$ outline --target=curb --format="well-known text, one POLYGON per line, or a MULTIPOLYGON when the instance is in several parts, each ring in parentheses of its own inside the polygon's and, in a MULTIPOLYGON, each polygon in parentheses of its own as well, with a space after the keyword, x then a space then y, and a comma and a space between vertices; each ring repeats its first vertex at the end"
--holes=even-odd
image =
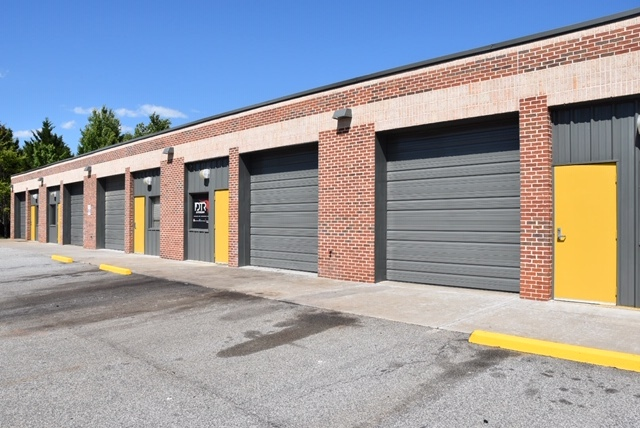
POLYGON ((58 255, 53 255, 52 254, 51 259, 64 263, 72 263, 73 261, 73 259, 69 257, 58 255))
POLYGON ((127 268, 123 268, 105 264, 100 264, 98 269, 102 270, 122 275, 131 275, 131 270, 127 268))
POLYGON ((475 330, 469 337, 469 342, 475 344, 501 348, 520 352, 534 354, 567 360, 638 372, 640 372, 640 355, 605 350, 534 339, 479 330, 475 330))

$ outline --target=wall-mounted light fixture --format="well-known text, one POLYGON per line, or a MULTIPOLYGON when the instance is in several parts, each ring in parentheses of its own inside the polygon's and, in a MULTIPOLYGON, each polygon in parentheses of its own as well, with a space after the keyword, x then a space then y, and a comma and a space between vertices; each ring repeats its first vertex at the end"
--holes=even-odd
POLYGON ((201 178, 205 179, 203 180, 208 180, 210 177, 210 169, 202 169, 199 174, 201 178))
POLYGON ((333 119, 338 120, 343 119, 352 118, 352 111, 349 107, 344 109, 340 109, 335 111, 332 117, 333 119))
POLYGON ((91 175, 92 167, 91 165, 84 167, 84 171, 87 172, 87 176, 90 176, 91 175))
POLYGON ((37 203, 38 199, 38 194, 33 194, 32 196, 34 203, 37 203))
POLYGON ((151 186, 152 182, 152 177, 145 177, 143 180, 143 181, 147 186, 151 186))
POLYGON ((13 185, 10 185, 10 191, 13 192, 13 185))
POLYGON ((174 148, 172 147, 168 147, 164 149, 162 153, 164 155, 173 155, 174 153, 174 148))
POLYGON ((38 181, 40 186, 44 185, 43 184, 43 179, 44 181, 43 177, 40 177, 36 180, 38 181))
POLYGON ((55 199, 57 196, 57 191, 53 191, 52 194, 53 198, 55 199))
POLYGON ((640 114, 637 119, 636 125, 637 129, 637 131, 640 135, 640 114))

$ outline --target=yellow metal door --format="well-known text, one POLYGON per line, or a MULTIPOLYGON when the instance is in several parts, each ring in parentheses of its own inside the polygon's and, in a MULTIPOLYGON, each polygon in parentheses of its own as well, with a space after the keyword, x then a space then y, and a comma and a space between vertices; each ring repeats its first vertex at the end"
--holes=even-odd
POLYGON ((144 196, 140 197, 135 197, 134 200, 134 253, 144 254, 145 248, 145 232, 146 228, 145 203, 145 197, 144 196))
POLYGON ((214 204, 215 216, 214 220, 215 252, 215 263, 228 263, 229 243, 229 190, 216 190, 214 196, 215 206, 214 204))
POLYGON ((36 240, 37 232, 37 206, 33 205, 31 207, 31 221, 30 238, 33 242, 34 241, 36 240))
POLYGON ((554 212, 555 234, 554 257, 554 298, 564 299, 608 303, 616 303, 617 281, 617 217, 616 164, 594 164, 592 165, 581 165, 559 166, 554 168, 554 212))

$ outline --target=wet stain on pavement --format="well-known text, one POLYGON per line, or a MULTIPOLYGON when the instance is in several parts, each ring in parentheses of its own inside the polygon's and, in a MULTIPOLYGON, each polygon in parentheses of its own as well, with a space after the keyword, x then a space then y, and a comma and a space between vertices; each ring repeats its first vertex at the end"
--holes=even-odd
POLYGON ((262 335, 255 331, 251 331, 245 332, 245 337, 249 338, 249 340, 222 350, 217 353, 218 357, 225 358, 246 356, 296 342, 303 339, 323 332, 333 328, 340 327, 354 326, 357 322, 356 318, 347 316, 334 312, 308 312, 299 315, 294 319, 274 325, 277 327, 284 327, 284 329, 277 332, 262 335))
POLYGON ((214 304, 219 305, 233 304, 262 300, 259 298, 233 292, 216 290, 195 285, 176 282, 139 275, 133 275, 123 278, 115 278, 111 276, 96 280, 89 284, 85 282, 64 284, 58 287, 43 289, 0 302, 0 324, 8 328, 2 336, 21 336, 54 329, 72 327, 144 314, 162 312, 176 313, 204 307, 214 304))

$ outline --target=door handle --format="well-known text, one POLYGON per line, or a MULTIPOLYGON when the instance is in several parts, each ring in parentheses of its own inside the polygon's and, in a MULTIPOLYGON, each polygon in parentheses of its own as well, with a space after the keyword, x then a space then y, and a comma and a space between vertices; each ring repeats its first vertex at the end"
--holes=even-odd
POLYGON ((557 229, 557 240, 561 242, 564 242, 566 239, 566 235, 563 235, 562 232, 562 228, 560 227, 558 228, 557 229))

